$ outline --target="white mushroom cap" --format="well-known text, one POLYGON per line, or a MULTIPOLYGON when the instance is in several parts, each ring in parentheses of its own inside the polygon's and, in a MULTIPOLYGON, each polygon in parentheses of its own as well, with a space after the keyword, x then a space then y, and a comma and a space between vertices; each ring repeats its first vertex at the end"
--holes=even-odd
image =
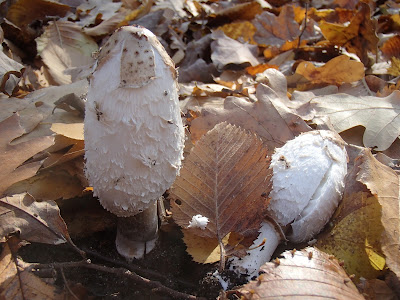
POLYGON ((90 85, 87 97, 85 120, 85 140, 86 176, 100 202, 105 208, 118 216, 132 216, 146 209, 151 201, 158 199, 172 184, 179 171, 183 157, 184 133, 178 101, 176 75, 174 64, 154 34, 148 30, 140 27, 128 26, 119 29, 111 36, 98 55, 98 63, 90 81, 90 85))
POLYGON ((271 166, 273 170, 273 189, 270 195, 271 201, 268 209, 271 216, 279 223, 284 226, 291 224, 293 232, 288 238, 294 242, 299 242, 309 240, 322 229, 329 220, 338 205, 344 188, 344 179, 347 172, 347 155, 343 140, 335 132, 322 130, 305 133, 288 142, 281 148, 277 149, 272 157, 271 166))

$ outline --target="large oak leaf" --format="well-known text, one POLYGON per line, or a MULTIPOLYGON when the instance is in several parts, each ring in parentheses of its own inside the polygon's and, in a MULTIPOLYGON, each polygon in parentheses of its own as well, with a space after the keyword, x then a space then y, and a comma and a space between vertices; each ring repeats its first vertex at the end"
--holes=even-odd
POLYGON ((395 91, 387 97, 382 98, 371 96, 364 96, 358 97, 345 94, 338 94, 322 96, 314 98, 311 102, 317 112, 317 116, 328 116, 336 131, 341 132, 360 125, 366 128, 363 138, 364 147, 374 148, 378 151, 383 151, 389 148, 400 134, 400 91, 395 91))

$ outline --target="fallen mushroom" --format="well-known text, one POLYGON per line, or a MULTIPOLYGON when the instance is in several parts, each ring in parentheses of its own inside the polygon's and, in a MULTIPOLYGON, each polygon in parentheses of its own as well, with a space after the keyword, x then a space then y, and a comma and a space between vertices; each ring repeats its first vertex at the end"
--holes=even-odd
POLYGON ((256 275, 261 265, 269 261, 278 244, 285 238, 281 228, 290 227, 287 239, 295 243, 308 241, 321 231, 331 217, 341 198, 344 187, 344 179, 347 172, 347 155, 343 141, 338 134, 331 131, 320 130, 305 133, 286 143, 283 147, 276 150, 272 157, 270 168, 273 168, 273 186, 270 195, 271 201, 268 207, 269 216, 263 224, 260 230, 260 235, 243 259, 237 258, 231 258, 230 268, 241 274, 245 274, 250 278, 256 275), (265 245, 261 248, 254 248, 265 238, 265 245))
POLYGON ((98 55, 97 64, 90 80, 85 113, 85 143, 86 175, 93 190, 103 207, 119 217, 116 241, 116 247, 119 253, 127 259, 140 258, 154 248, 158 231, 157 200, 172 184, 179 171, 183 157, 184 133, 178 101, 176 73, 174 64, 154 34, 145 28, 130 26, 118 28, 101 49, 98 55))

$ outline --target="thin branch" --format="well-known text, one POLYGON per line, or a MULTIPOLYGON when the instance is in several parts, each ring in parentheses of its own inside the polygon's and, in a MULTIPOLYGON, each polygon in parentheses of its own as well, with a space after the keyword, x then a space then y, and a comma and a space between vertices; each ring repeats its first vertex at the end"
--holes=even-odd
POLYGON ((70 288, 68 284, 67 280, 64 273, 63 268, 59 268, 61 274, 64 281, 64 284, 68 291, 75 299, 79 300, 79 299, 73 292, 70 288))
POLYGON ((309 2, 308 0, 307 0, 305 4, 305 9, 306 9, 305 11, 304 26, 302 29, 301 34, 300 32, 297 48, 299 48, 301 43, 301 38, 307 27, 308 10, 309 2))
POLYGON ((157 281, 152 281, 148 279, 138 275, 132 272, 125 268, 113 268, 95 264, 92 264, 90 260, 83 260, 76 262, 67 262, 59 263, 43 264, 37 263, 32 265, 32 267, 37 268, 64 268, 83 267, 103 272, 114 274, 120 276, 126 277, 130 279, 139 284, 146 286, 150 289, 167 295, 175 299, 204 299, 206 298, 199 297, 173 290, 163 285, 157 281))
MULTIPOLYGON (((123 267, 142 276, 155 279, 160 280, 166 281, 172 279, 160 273, 149 269, 145 269, 139 265, 135 264, 129 263, 111 258, 100 254, 94 251, 84 248, 83 249, 87 255, 92 256, 96 258, 120 267, 123 267)), ((192 283, 176 278, 172 278, 177 282, 187 287, 193 288, 198 287, 192 283)))

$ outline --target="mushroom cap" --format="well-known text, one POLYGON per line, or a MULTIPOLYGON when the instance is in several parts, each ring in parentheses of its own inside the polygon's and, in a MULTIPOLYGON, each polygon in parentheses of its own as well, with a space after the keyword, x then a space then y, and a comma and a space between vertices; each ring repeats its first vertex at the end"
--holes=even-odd
POLYGON ((132 26, 118 28, 100 50, 96 67, 90 79, 85 112, 85 142, 86 176, 101 204, 108 210, 118 216, 132 216, 146 209, 152 201, 157 200, 172 184, 179 171, 183 157, 184 131, 181 118, 177 91, 176 72, 172 61, 154 34, 144 28, 132 26))
POLYGON ((271 200, 268 209, 270 215, 279 223, 284 226, 291 224, 292 234, 287 237, 293 242, 302 242, 310 239, 321 230, 329 220, 339 203, 344 187, 344 179, 347 172, 347 155, 344 142, 336 132, 321 130, 304 133, 288 142, 281 148, 277 149, 272 158, 270 167, 273 168, 273 188, 270 194, 271 200))

